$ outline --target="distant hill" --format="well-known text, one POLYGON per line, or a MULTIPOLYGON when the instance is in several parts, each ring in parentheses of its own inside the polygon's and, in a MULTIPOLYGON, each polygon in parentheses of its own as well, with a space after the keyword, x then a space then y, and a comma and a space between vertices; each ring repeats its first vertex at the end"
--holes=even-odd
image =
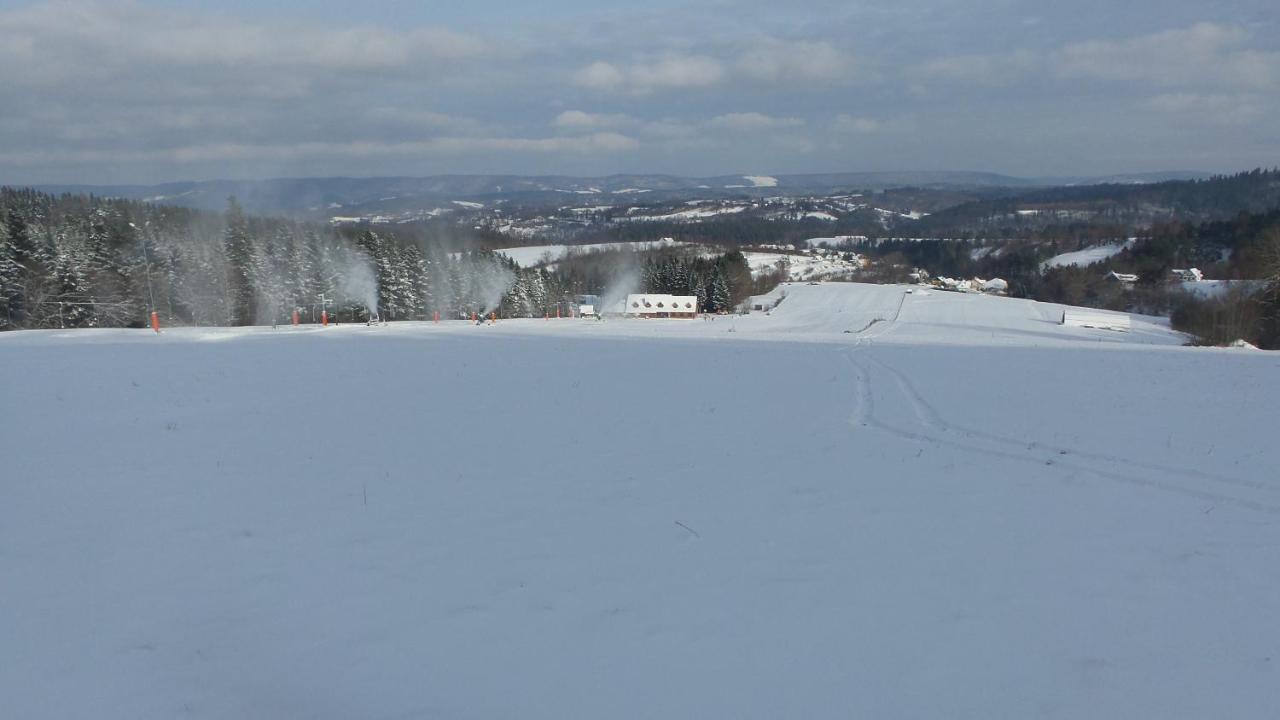
POLYGON ((959 204, 924 218, 917 226, 923 232, 994 230, 1014 234, 1051 225, 1107 223, 1117 225, 1139 226, 1174 219, 1200 221, 1230 218, 1239 212, 1264 212, 1280 206, 1280 170, 1259 170, 1204 179, 1174 180, 1153 183, 1113 182, 1098 184, 1079 184, 1033 189, 996 199, 988 199, 959 204))
POLYGON ((1088 185, 1100 182, 1139 183, 1196 175, 1192 173, 1165 173, 1094 178, 1023 178, 983 172, 862 172, 852 173, 757 175, 730 175, 698 178, 658 174, 621 174, 599 177, 491 175, 442 175, 422 177, 318 178, 288 178, 261 180, 220 180, 181 182, 144 186, 45 185, 34 188, 50 194, 70 193, 114 197, 209 210, 223 210, 227 198, 234 195, 248 212, 259 214, 319 217, 429 209, 456 201, 505 202, 533 205, 556 205, 568 197, 625 199, 630 196, 646 201, 754 195, 799 195, 881 190, 904 187, 943 189, 986 188, 1029 189, 1059 185, 1088 185))

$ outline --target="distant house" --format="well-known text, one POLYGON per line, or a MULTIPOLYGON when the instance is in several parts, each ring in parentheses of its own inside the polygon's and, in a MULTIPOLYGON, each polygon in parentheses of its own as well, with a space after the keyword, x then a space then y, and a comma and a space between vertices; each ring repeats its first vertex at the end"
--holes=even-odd
POLYGON ((1134 285, 1138 280, 1138 275, 1134 274, 1120 273, 1112 271, 1106 275, 1106 279, 1126 285, 1134 285))
POLYGON ((1171 280, 1182 282, 1199 282, 1203 280, 1203 273, 1197 268, 1190 268, 1188 269, 1175 269, 1171 270, 1171 280))
POLYGON ((963 279, 956 279, 943 276, 933 279, 930 284, 940 289, 965 293, 976 292, 982 292, 992 294, 1005 294, 1008 289, 1008 282, 999 278, 987 280, 981 278, 963 279))
POLYGON ((1005 294, 1008 290, 1008 282, 1000 278, 994 278, 989 280, 983 281, 981 287, 982 291, 991 294, 1005 294))
POLYGON ((664 294, 651 294, 632 294, 627 296, 624 313, 629 316, 653 318, 694 318, 699 313, 697 296, 679 296, 664 294))

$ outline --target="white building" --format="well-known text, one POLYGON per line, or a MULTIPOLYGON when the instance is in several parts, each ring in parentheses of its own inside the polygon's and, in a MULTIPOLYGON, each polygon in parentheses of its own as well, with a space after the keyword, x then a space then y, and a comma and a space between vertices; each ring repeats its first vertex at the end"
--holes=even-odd
POLYGON ((1000 278, 995 278, 981 282, 981 288, 983 292, 994 294, 1005 294, 1008 290, 1008 282, 1000 278))
POLYGON ((667 317, 690 318, 696 317, 698 310, 698 301, 696 296, 681 296, 647 293, 645 294, 631 294, 627 296, 624 314, 629 316, 648 317, 667 317))

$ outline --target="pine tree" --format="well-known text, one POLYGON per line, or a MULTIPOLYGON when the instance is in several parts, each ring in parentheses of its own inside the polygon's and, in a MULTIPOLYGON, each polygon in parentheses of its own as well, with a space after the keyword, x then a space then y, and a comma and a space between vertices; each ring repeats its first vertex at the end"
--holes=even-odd
POLYGON ((710 310, 713 312, 728 312, 732 306, 731 296, 728 284, 725 279, 723 274, 718 268, 713 272, 710 287, 708 292, 709 296, 710 310))
POLYGON ((85 226, 85 273, 90 296, 94 305, 92 324, 96 326, 114 326, 128 321, 127 314, 121 311, 126 299, 125 289, 128 284, 121 271, 122 263, 116 251, 117 245, 113 240, 106 212, 103 208, 95 207, 89 211, 85 226))
POLYGON ((707 283, 701 274, 695 273, 690 275, 689 281, 690 285, 687 292, 697 297, 697 303, 699 310, 705 312, 708 308, 708 298, 707 283))
POLYGON ((253 253, 248 224, 236 199, 232 196, 229 200, 225 218, 224 244, 226 263, 228 324, 236 326, 252 325, 256 318, 256 298, 252 280, 253 264, 253 253))
POLYGON ((54 272, 57 288, 57 300, 59 304, 59 326, 73 328, 87 326, 93 321, 91 307, 87 302, 89 298, 86 281, 75 266, 75 260, 67 249, 63 248, 58 251, 54 261, 54 272))
POLYGON ((21 270, 16 261, 16 254, 7 223, 7 212, 5 216, 0 216, 0 329, 12 329, 18 326, 12 315, 16 304, 20 307, 21 298, 20 291, 21 270))
POLYGON ((53 295, 51 265, 52 255, 47 244, 35 237, 25 219, 17 210, 10 208, 5 218, 9 248, 6 252, 16 267, 16 276, 14 286, 9 292, 8 307, 11 322, 23 327, 37 327, 41 321, 40 306, 53 295))

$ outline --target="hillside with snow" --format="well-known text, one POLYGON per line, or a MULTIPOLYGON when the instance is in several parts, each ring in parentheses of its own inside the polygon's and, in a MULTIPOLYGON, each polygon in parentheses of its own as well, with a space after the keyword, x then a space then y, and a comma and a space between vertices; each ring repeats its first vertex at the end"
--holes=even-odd
POLYGON ((1120 242, 1096 245, 1076 251, 1058 254, 1044 262, 1043 266, 1047 268, 1076 266, 1083 267, 1106 260, 1118 254, 1135 243, 1135 239, 1131 239, 1122 243, 1120 242))
POLYGON ((897 286, 791 283, 772 312, 691 320, 523 320, 284 328, 28 331, 1 334, 0 425, 0 693, 11 718, 835 718, 858 717, 1271 718, 1280 702, 1275 609, 1280 590, 1280 483, 1273 423, 1280 382, 1275 355, 1253 350, 1192 348, 1161 319, 1133 316, 1129 333, 1061 326, 1062 305, 897 286))
POLYGON ((654 241, 602 243, 576 245, 543 245, 502 248, 495 251, 507 257, 521 267, 530 267, 553 264, 573 253, 586 253, 619 251, 640 252, 680 246, 685 244, 669 239, 654 241))

